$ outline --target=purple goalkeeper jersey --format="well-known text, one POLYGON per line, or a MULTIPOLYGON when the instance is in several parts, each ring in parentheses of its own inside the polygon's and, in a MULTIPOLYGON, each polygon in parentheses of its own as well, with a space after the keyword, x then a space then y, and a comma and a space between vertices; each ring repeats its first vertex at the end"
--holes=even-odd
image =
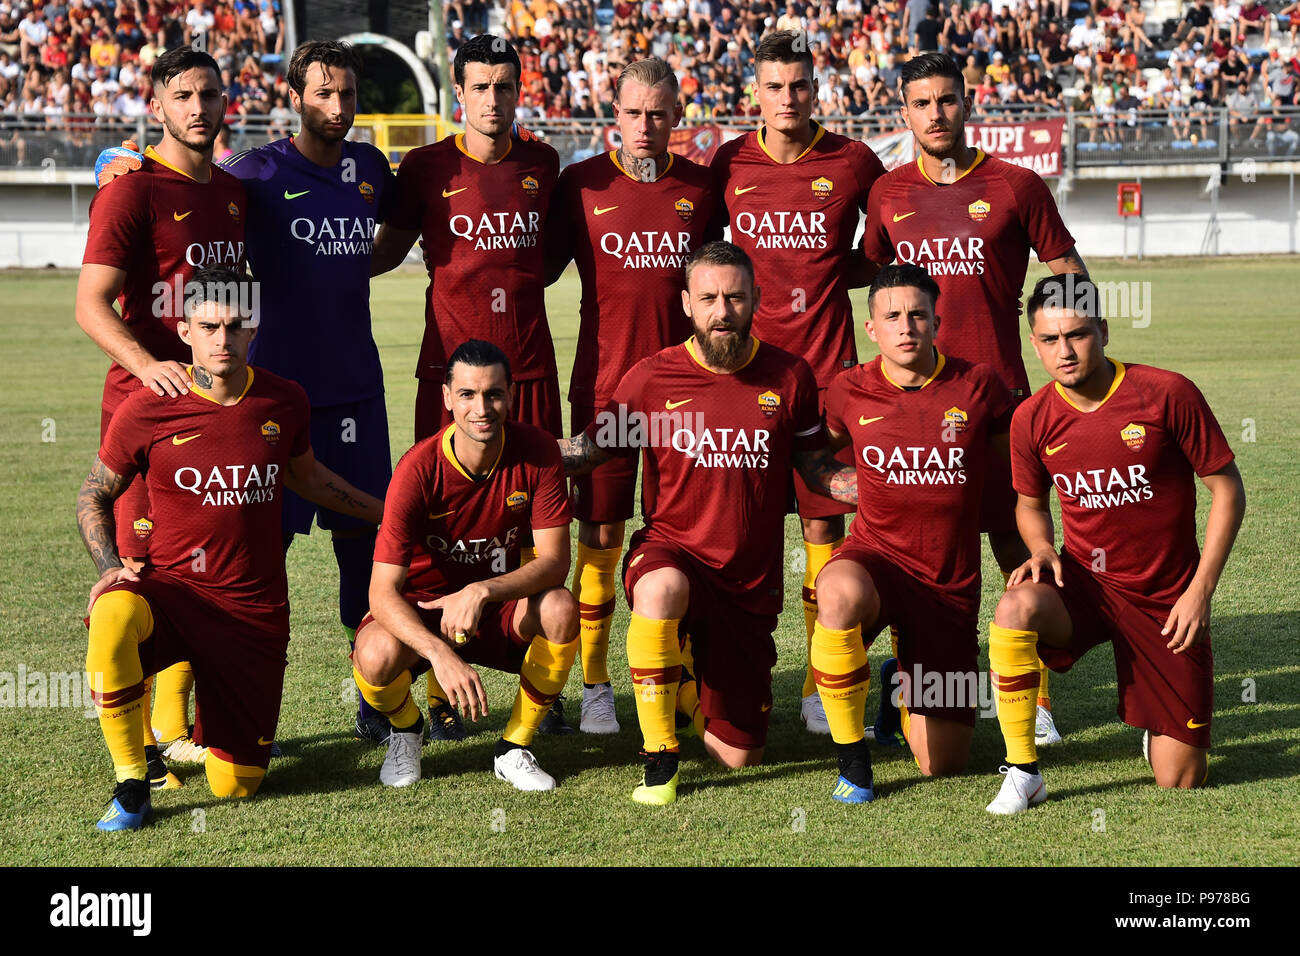
POLYGON ((287 138, 232 156, 221 165, 243 183, 247 194, 246 256, 254 278, 259 281, 260 325, 248 361, 297 382, 306 390, 313 407, 340 405, 378 396, 383 392, 382 366, 372 335, 369 306, 371 250, 378 223, 382 221, 391 195, 392 174, 386 158, 370 144, 344 141, 340 164, 326 169, 309 161, 287 138))

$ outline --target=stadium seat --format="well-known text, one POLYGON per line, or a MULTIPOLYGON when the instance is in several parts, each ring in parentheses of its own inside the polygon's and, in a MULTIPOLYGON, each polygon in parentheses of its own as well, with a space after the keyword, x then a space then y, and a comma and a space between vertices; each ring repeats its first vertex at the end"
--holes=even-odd
POLYGON ((1170 145, 1171 149, 1176 150, 1188 150, 1192 149, 1194 144, 1189 140, 1175 140, 1170 145))
POLYGON ((1121 151, 1123 148, 1123 144, 1116 142, 1104 142, 1100 144, 1101 151, 1114 152, 1121 151))
POLYGON ((1217 141, 1213 139, 1203 139, 1197 144, 1200 149, 1217 149, 1217 141))
POLYGON ((1080 142, 1075 147, 1078 152, 1094 152, 1098 150, 1100 144, 1093 142, 1080 142))

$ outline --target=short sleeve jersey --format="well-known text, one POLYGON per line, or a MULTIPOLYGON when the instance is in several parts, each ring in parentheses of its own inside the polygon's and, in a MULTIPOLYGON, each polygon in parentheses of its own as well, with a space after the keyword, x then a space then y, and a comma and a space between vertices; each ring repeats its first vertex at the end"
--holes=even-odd
POLYGON ((374 555, 375 561, 409 568, 405 589, 407 594, 440 595, 456 592, 468 584, 504 574, 519 568, 521 539, 529 531, 568 525, 570 515, 559 448, 553 436, 525 423, 506 422, 500 455, 485 476, 473 477, 457 459, 454 449, 455 423, 415 445, 399 461, 390 484, 374 555))
POLYGON ((1010 397, 992 369, 939 354, 934 374, 918 388, 903 388, 890 379, 879 357, 837 377, 826 397, 826 421, 830 431, 850 436, 858 476, 859 508, 849 531, 852 539, 882 554, 910 574, 961 603, 978 606, 980 594, 980 505, 984 480, 991 458, 991 438, 1009 431, 1012 408, 1010 397))
POLYGON ((722 208, 711 170, 670 152, 667 166, 654 182, 643 182, 630 176, 619 163, 616 150, 569 166, 561 173, 546 229, 548 259, 575 262, 581 279, 580 325, 569 398, 575 406, 600 408, 609 400, 622 377, 636 362, 688 337, 691 330, 681 302, 686 258, 698 247, 722 236, 722 208))
POLYGON ((338 405, 375 397, 383 393, 383 376, 378 351, 372 336, 369 305, 371 252, 376 229, 392 199, 392 173, 384 156, 370 144, 344 141, 339 164, 326 169, 305 158, 288 138, 231 156, 222 166, 243 183, 249 203, 247 239, 248 262, 260 288, 259 331, 250 348, 250 361, 302 384, 314 407, 338 405))
MULTIPOLYGON (((244 188, 233 176, 218 167, 211 167, 211 180, 204 184, 169 165, 149 146, 140 170, 116 178, 93 196, 89 212, 89 230, 82 264, 108 265, 126 273, 119 304, 123 320, 133 336, 156 360, 189 363, 190 351, 176 333, 177 319, 183 317, 184 285, 201 268, 221 266, 240 268, 245 260, 246 201, 244 188)), ((110 413, 141 386, 136 378, 114 362, 106 379, 102 404, 110 413)))
POLYGON ((1065 553, 1142 606, 1169 609, 1187 588, 1199 562, 1195 517, 1196 497, 1194 475, 1206 476, 1222 469, 1235 459, 1223 433, 1197 386, 1179 374, 1148 366, 1111 361, 1115 369, 1113 383, 1101 406, 1087 413, 1076 407, 1057 383, 1049 383, 1016 410, 1011 431, 1013 482, 1018 493, 1039 498, 1055 486, 1061 503, 1065 553))
POLYGON ((280 515, 288 461, 310 450, 308 401, 300 385, 250 366, 248 386, 235 405, 221 405, 196 386, 179 398, 158 397, 149 389, 139 389, 121 405, 113 417, 99 453, 100 461, 124 479, 143 472, 149 492, 153 525, 149 554, 150 565, 178 576, 210 598, 234 620, 258 629, 288 632, 289 611, 280 515))
POLYGON ((556 375, 554 350, 545 312, 543 227, 559 171, 558 153, 544 142, 514 139, 504 158, 489 166, 468 153, 461 133, 409 152, 398 169, 394 205, 388 221, 397 229, 420 230, 431 281, 426 301, 426 328, 415 377, 422 380, 442 381, 446 360, 457 346, 471 337, 490 341, 506 352, 516 381, 556 375))
POLYGON ((760 308, 754 318, 754 333, 770 344, 807 359, 821 388, 827 387, 837 374, 858 364, 846 273, 856 231, 873 185, 886 171, 868 145, 830 132, 816 124, 812 144, 794 163, 780 164, 767 152, 762 128, 721 145, 712 162, 727 205, 732 242, 744 249, 755 263, 755 283, 761 292, 760 308))
POLYGON ((949 184, 936 184, 921 168, 921 161, 891 170, 872 189, 862 247, 867 258, 882 265, 895 261, 923 266, 941 287, 937 308, 941 321, 936 343, 946 355, 992 366, 1009 389, 1018 390, 1021 397, 1029 395, 1029 383, 1021 357, 1019 333, 1020 300, 1031 248, 1043 263, 1063 256, 1075 245, 1046 184, 1036 173, 977 151, 976 165, 949 184))
POLYGON ((669 542, 681 548, 718 573, 720 586, 740 596, 758 613, 778 613, 783 595, 782 555, 789 474, 795 452, 825 446, 816 383, 806 361, 755 339, 748 363, 730 374, 715 373, 700 362, 694 340, 664 350, 632 367, 610 401, 585 432, 598 446, 630 455, 644 447, 642 506, 645 524, 640 540, 669 542))

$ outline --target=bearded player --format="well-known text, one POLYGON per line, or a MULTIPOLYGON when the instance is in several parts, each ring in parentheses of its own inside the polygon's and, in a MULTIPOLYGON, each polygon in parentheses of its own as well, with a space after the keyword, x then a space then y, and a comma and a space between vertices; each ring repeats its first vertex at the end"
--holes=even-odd
POLYGON ((624 582, 632 612, 626 645, 643 741, 644 777, 632 796, 637 803, 663 805, 675 802, 679 780, 679 747, 675 725, 685 635, 690 635, 699 701, 693 722, 708 754, 727 768, 761 763, 772 702, 771 674, 777 658, 773 636, 783 597, 783 532, 788 472, 796 467, 810 486, 849 504, 857 501, 854 469, 835 460, 827 449, 814 376, 806 361, 749 334, 758 299, 748 255, 730 243, 712 242, 693 252, 686 266, 682 304, 693 325, 693 337, 638 363, 624 377, 610 402, 584 433, 561 443, 567 471, 582 474, 614 455, 645 454, 642 497, 645 526, 633 535, 624 567, 624 582))
POLYGON ((393 727, 379 780, 399 788, 419 781, 424 719, 409 694, 412 677, 432 667, 451 704, 475 720, 488 712, 487 700, 474 664, 519 674, 519 688, 511 714, 493 755, 493 773, 522 791, 552 790, 556 785, 527 748, 566 681, 577 651, 578 616, 576 601, 564 587, 569 565, 569 513, 559 452, 548 432, 508 419, 513 392, 509 362, 500 348, 479 340, 468 340, 453 351, 448 360, 443 398, 455 420, 434 436, 416 444, 398 463, 376 549, 369 612, 357 634, 353 676, 370 705, 387 716, 393 727), (530 531, 538 556, 521 567, 521 545, 530 531))
MULTIPOLYGON (((618 75, 613 109, 622 140, 619 148, 567 167, 561 174, 546 226, 548 283, 557 280, 569 262, 575 261, 582 284, 581 320, 570 392, 572 432, 580 433, 607 404, 624 373, 642 359, 689 337, 691 324, 680 306, 686 257, 706 241, 722 238, 721 204, 710 170, 668 150, 671 131, 681 119, 676 75, 663 59, 649 58, 632 63, 618 75)), ((608 639, 615 598, 615 573, 624 538, 625 522, 633 516, 637 467, 636 458, 612 460, 590 474, 571 479, 571 503, 579 523, 573 589, 581 611, 581 655, 584 689, 580 730, 590 733, 616 733, 619 729, 607 664, 608 639)))
MULTIPOLYGON (((398 170, 393 209, 376 238, 371 271, 375 276, 399 266, 417 238, 421 239, 430 281, 426 301, 426 328, 418 361, 415 436, 417 442, 443 429, 452 419, 442 395, 448 354, 460 343, 474 337, 497 344, 508 357, 516 390, 510 410, 515 419, 541 428, 558 437, 562 431, 557 367, 544 304, 545 257, 542 232, 559 169, 558 153, 534 137, 514 135, 512 126, 519 95, 520 61, 512 45, 500 38, 485 33, 461 45, 454 60, 455 93, 464 110, 465 132, 408 152, 398 170)), ((430 672, 428 695, 431 739, 462 740, 464 728, 430 672)), ((542 728, 548 732, 569 732, 557 699, 556 714, 542 728)))
MULTIPOLYGON (((967 145, 965 123, 972 106, 961 72, 947 54, 931 53, 912 58, 901 68, 901 116, 920 146, 917 162, 892 170, 873 187, 862 246, 867 259, 880 266, 893 261, 922 265, 939 285, 945 304, 937 345, 944 354, 993 367, 1016 402, 1024 401, 1030 393, 1019 341, 1019 299, 1032 249, 1053 273, 1087 273, 1046 184, 1035 172, 995 158, 967 145)), ((993 554, 1005 577, 1029 556, 1016 530, 1014 493, 1005 460, 995 458, 982 505, 981 530, 987 532, 993 554)), ((882 707, 875 726, 877 740, 888 741, 899 724, 898 712, 889 706, 888 689, 896 659, 882 666, 882 707)), ((1040 745, 1061 740, 1053 721, 1044 666, 1036 722, 1040 745)))
POLYGON ((840 774, 831 796, 842 803, 863 803, 874 799, 871 759, 862 728, 871 672, 866 649, 886 624, 897 634, 906 735, 922 775, 960 774, 967 762, 976 718, 979 645, 980 560, 979 505, 990 457, 1007 455, 1012 403, 994 370, 945 355, 934 347, 939 289, 924 269, 909 264, 883 268, 871 286, 867 332, 880 349, 879 358, 838 376, 827 395, 827 419, 832 445, 851 444, 857 468, 860 505, 848 539, 818 576, 819 611, 811 652, 814 672, 836 745, 840 774))
MULTIPOLYGON (((164 125, 160 143, 146 148, 139 173, 112 181, 92 199, 88 237, 76 297, 76 322, 112 360, 103 389, 100 439, 107 435, 114 413, 142 385, 158 396, 182 397, 191 385, 184 367, 190 353, 176 334, 176 322, 183 317, 183 288, 198 268, 242 265, 247 211, 243 186, 211 162, 213 144, 227 104, 216 62, 207 54, 182 47, 160 56, 152 69, 151 113, 164 125)), ((189 739, 186 704, 193 679, 188 666, 182 663, 160 675, 153 693, 158 705, 160 739, 170 742, 166 756, 183 760, 202 758, 189 739)), ((136 570, 147 557, 154 524, 144 477, 136 477, 115 502, 116 551, 136 570)), ((152 762, 151 780, 155 785, 174 784, 159 759, 152 762)), ((145 746, 157 745, 147 723, 145 746)))
POLYGON ((1213 704, 1211 601, 1245 511, 1245 491, 1231 449, 1200 391, 1182 375, 1144 365, 1127 365, 1104 355, 1109 331, 1099 311, 1097 289, 1090 281, 1069 275, 1044 278, 1036 286, 1026 308, 1033 348, 1053 381, 1017 409, 1012 423, 1011 454, 1019 529, 1032 556, 1013 573, 990 626, 990 665, 1009 765, 999 794, 987 808, 993 814, 1014 814, 1047 799, 1032 733, 1039 657, 1055 670, 1066 670, 1091 647, 1110 641, 1115 654, 1120 720, 1145 730, 1144 746, 1158 786, 1192 788, 1207 778, 1213 704), (1203 553, 1197 548, 1195 475, 1211 493, 1203 553), (1064 548, 1056 550, 1048 496, 1054 486, 1061 504, 1064 548))
POLYGON ((118 782, 109 808, 97 825, 100 830, 139 829, 151 814, 145 746, 147 677, 179 660, 192 662, 198 693, 196 740, 206 751, 206 775, 215 796, 252 797, 266 772, 278 719, 290 621, 278 514, 286 485, 308 499, 377 523, 383 505, 317 463, 310 448, 307 398, 298 385, 246 364, 248 345, 256 333, 251 304, 251 282, 228 269, 204 269, 193 275, 176 332, 193 353, 184 394, 174 398, 140 388, 118 408, 78 498, 76 520, 101 577, 90 592, 87 674, 118 782), (114 538, 113 501, 137 474, 145 476, 159 533, 153 540, 148 566, 137 572, 123 566, 114 538))
MULTIPOLYGON (((762 307, 754 317, 755 331, 765 342, 805 358, 813 368, 822 399, 837 373, 858 365, 848 288, 866 284, 865 264, 852 243, 872 185, 885 170, 868 145, 830 132, 810 117, 818 96, 813 61, 806 35, 782 30, 766 35, 755 50, 755 87, 764 126, 720 147, 712 163, 727 203, 732 238, 754 261, 756 285, 762 290, 762 307)), ((807 643, 810 648, 816 616, 815 578, 843 537, 845 506, 808 488, 797 473, 793 480, 803 533, 806 561, 803 594, 807 643)), ((830 733, 809 663, 802 688, 801 716, 810 732, 830 733)))

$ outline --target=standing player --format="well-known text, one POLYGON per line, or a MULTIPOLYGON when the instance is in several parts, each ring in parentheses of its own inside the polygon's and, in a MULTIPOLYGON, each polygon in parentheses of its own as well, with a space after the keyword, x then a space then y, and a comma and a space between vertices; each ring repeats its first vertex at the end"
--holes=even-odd
MULTIPOLYGON (((755 85, 764 126, 721 146, 713 161, 730 218, 731 238, 752 257, 763 305, 754 318, 756 334, 770 344, 808 359, 823 397, 837 373, 858 365, 848 288, 866 283, 865 264, 855 252, 853 240, 872 185, 885 170, 868 145, 830 132, 810 118, 818 96, 813 57, 804 34, 781 30, 764 36, 755 53, 755 85)), ((806 553, 803 595, 808 648, 816 618, 815 578, 843 537, 843 516, 849 509, 807 487, 798 475, 793 476, 806 553)), ((830 733, 809 663, 802 690, 801 716, 810 732, 830 733)))
MULTIPOLYGON (((371 271, 375 276, 399 266, 417 238, 421 238, 430 279, 426 301, 426 328, 418 362, 415 436, 417 442, 443 429, 452 419, 441 398, 449 352, 470 337, 487 340, 505 351, 515 380, 514 418, 559 436, 562 432, 557 367, 544 305, 545 262, 542 231, 560 167, 556 150, 532 137, 518 138, 511 133, 522 70, 517 53, 507 41, 485 33, 461 45, 454 60, 455 92, 464 109, 466 131, 409 152, 399 168, 392 211, 376 238, 371 271)), ((431 738, 461 740, 465 731, 431 671, 428 686, 431 738)), ((557 701, 557 716, 545 729, 567 733, 557 701)))
POLYGON ((583 473, 616 455, 637 454, 644 444, 643 528, 634 534, 624 566, 625 588, 633 610, 626 645, 644 746, 645 774, 632 799, 642 804, 674 803, 679 779, 675 716, 686 633, 692 642, 699 703, 694 724, 709 754, 726 767, 761 763, 772 701, 770 676, 777 657, 773 637, 783 593, 783 522, 787 500, 787 474, 796 467, 810 486, 849 504, 857 502, 854 469, 835 461, 827 450, 813 374, 805 360, 759 341, 749 333, 759 300, 748 255, 730 243, 712 242, 695 251, 687 262, 682 303, 693 324, 693 338, 639 362, 623 379, 605 410, 582 434, 561 443, 568 472, 583 473))
POLYGON ((471 663, 519 674, 520 685, 509 721, 492 757, 495 775, 523 791, 551 790, 556 784, 526 748, 566 681, 577 651, 578 615, 576 601, 564 587, 569 565, 569 514, 559 453, 550 435, 532 426, 507 420, 513 392, 508 360, 498 347, 479 340, 467 340, 448 358, 443 398, 455 420, 436 435, 416 444, 398 463, 376 549, 369 613, 358 631, 354 658, 356 683, 372 706, 387 715, 393 726, 379 780, 387 786, 407 786, 419 780, 424 718, 410 697, 411 678, 431 666, 450 701, 474 719, 488 712, 483 686, 471 663), (521 544, 531 531, 538 557, 521 567, 521 544))
MULTIPOLYGON (((102 440, 118 407, 143 384, 158 396, 178 397, 190 387, 183 365, 189 353, 174 331, 182 316, 183 286, 199 268, 243 265, 246 210, 244 189, 232 176, 212 165, 212 147, 227 105, 216 62, 208 54, 182 47, 160 56, 153 67, 151 112, 164 126, 160 144, 146 149, 139 172, 110 183, 92 199, 87 243, 77 289, 76 322, 113 361, 104 386, 101 417, 102 440), (113 308, 115 300, 121 302, 121 316, 113 308)), ((183 662, 161 675, 154 690, 160 716, 171 715, 157 723, 162 740, 173 742, 167 755, 181 759, 199 755, 189 741, 185 704, 194 678, 183 662)), ((138 570, 147 556, 154 524, 144 478, 138 477, 115 504, 116 551, 138 570)), ((145 744, 155 745, 151 732, 145 744)))
POLYGON ((228 269, 204 269, 193 275, 177 334, 192 351, 193 367, 183 369, 188 389, 176 399, 139 389, 118 408, 78 499, 77 525, 102 577, 91 590, 86 668, 118 781, 111 806, 97 825, 100 830, 139 829, 150 815, 144 740, 146 679, 177 660, 191 661, 198 680, 197 742, 206 749, 206 775, 216 796, 252 796, 265 774, 279 713, 289 622, 286 574, 279 534, 279 512, 285 485, 313 501, 377 523, 383 504, 353 487, 313 460, 308 434, 308 402, 300 386, 245 364, 249 344, 255 333, 250 282, 228 269), (114 543, 113 502, 137 474, 145 476, 159 533, 152 543, 149 565, 138 573, 124 567, 114 543))
POLYGON ((1009 767, 998 796, 986 809, 995 814, 1015 814, 1047 799, 1032 737, 1039 656, 1056 670, 1066 670, 1092 646, 1109 641, 1115 650, 1119 719, 1145 730, 1144 746, 1158 786, 1188 788, 1205 783, 1213 706, 1213 660, 1210 639, 1211 600, 1245 512, 1245 492, 1231 449, 1200 391, 1182 375, 1148 366, 1123 364, 1104 355, 1109 329, 1099 313, 1096 286, 1067 275, 1040 280, 1027 305, 1031 342, 1052 381, 1016 410, 1012 425, 1011 446, 1019 528, 1032 557, 1013 573, 990 626, 990 664, 1009 767), (1212 495, 1202 554, 1197 548, 1195 474, 1212 495), (1065 542, 1058 556, 1049 505, 1053 485, 1060 501, 1065 542))
MULTIPOLYGON (((1046 184, 1036 173, 990 156, 967 145, 964 126, 972 105, 961 71, 947 54, 931 53, 912 58, 902 67, 900 114, 921 148, 916 163, 890 171, 872 190, 862 248, 868 260, 880 266, 895 260, 924 267, 938 284, 946 305, 937 344, 946 355, 993 367, 1017 404, 1029 395, 1028 380, 1021 357, 1019 334, 1019 298, 1032 248, 1053 273, 1087 273, 1046 184)), ((981 530, 986 531, 996 561, 1006 576, 1028 556, 1014 523, 1015 496, 1005 464, 995 458, 982 505, 981 530)), ((1037 720, 1040 744, 1061 740, 1052 720, 1044 667, 1037 720)), ((898 718, 887 706, 888 675, 895 661, 882 668, 882 710, 876 726, 878 740, 888 738, 898 718)))
MULTIPOLYGON (((622 377, 636 362, 690 336, 690 322, 680 307, 685 258, 704 242, 722 238, 721 204, 710 170, 668 150, 670 134, 681 118, 676 75, 663 59, 650 58, 632 63, 620 73, 616 84, 614 110, 622 141, 620 148, 567 167, 561 174, 546 227, 548 284, 557 280, 570 260, 576 261, 582 285, 581 322, 570 390, 572 432, 581 433, 607 403, 622 377)), ((572 479, 572 506, 580 524, 573 587, 581 612, 581 655, 584 684, 581 731, 614 734, 619 730, 607 665, 608 638, 615 597, 615 573, 624 538, 625 523, 634 513, 637 461, 631 458, 613 460, 592 473, 572 479)))
POLYGON ((866 647, 886 624, 898 635, 906 735, 922 775, 958 774, 966 767, 976 716, 979 647, 977 622, 980 597, 979 503, 990 457, 1007 455, 1012 402, 992 369, 941 354, 932 344, 941 322, 935 311, 940 289, 923 268, 911 265, 888 266, 876 276, 868 301, 868 334, 882 354, 875 360, 838 376, 827 397, 827 423, 833 446, 851 442, 858 474, 859 509, 848 538, 818 577, 819 611, 812 649, 814 671, 838 752, 840 774, 831 796, 840 802, 859 803, 874 799, 870 757, 864 738, 864 710, 871 676, 866 647))

